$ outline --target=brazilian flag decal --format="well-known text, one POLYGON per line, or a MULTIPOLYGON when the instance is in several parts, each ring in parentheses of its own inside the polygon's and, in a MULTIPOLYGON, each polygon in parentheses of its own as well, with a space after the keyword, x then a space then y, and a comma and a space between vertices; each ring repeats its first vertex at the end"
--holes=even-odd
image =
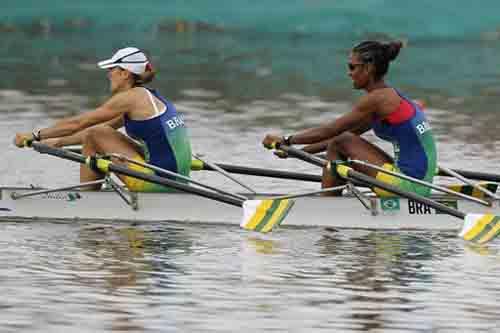
POLYGON ((381 198, 380 201, 380 203, 382 211, 399 211, 400 209, 400 203, 399 198, 381 198))

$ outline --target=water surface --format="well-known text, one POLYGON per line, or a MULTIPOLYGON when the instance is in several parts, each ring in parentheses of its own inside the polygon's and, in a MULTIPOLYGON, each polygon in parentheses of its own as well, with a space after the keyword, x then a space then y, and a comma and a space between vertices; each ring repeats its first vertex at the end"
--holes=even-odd
MULTIPOLYGON (((366 38, 403 39, 408 45, 391 67, 388 81, 412 97, 422 99, 438 141, 439 162, 444 166, 490 172, 498 172, 500 137, 497 127, 500 84, 498 1, 483 1, 481 6, 449 1, 425 1, 413 4, 390 1, 305 1, 253 3, 240 1, 220 1, 215 8, 212 3, 191 1, 121 1, 119 5, 90 0, 78 5, 56 0, 46 1, 8 0, 0 17, 0 142, 1 152, 0 185, 64 186, 78 182, 78 165, 11 145, 16 132, 47 126, 58 119, 96 108, 108 96, 106 75, 94 65, 120 47, 136 45, 149 51, 159 75, 154 85, 184 113, 192 138, 193 150, 210 161, 319 173, 316 167, 291 159, 279 160, 259 144, 266 132, 289 133, 329 121, 349 110, 360 94, 352 90, 345 68, 350 47, 366 38)), ((500 325, 498 243, 477 247, 460 240, 453 232, 386 232, 288 228, 284 227, 269 235, 252 234, 236 227, 148 223, 97 222, 57 223, 50 221, 18 223, 0 221, 0 294, 0 331, 5 332, 155 332, 159 331, 218 332, 497 332, 500 325)), ((258 191, 302 191, 318 188, 318 184, 237 176, 258 191)), ((243 190, 215 173, 195 172, 192 177, 231 191, 243 190)), ((368 134, 368 138, 390 151, 391 147, 368 134)))

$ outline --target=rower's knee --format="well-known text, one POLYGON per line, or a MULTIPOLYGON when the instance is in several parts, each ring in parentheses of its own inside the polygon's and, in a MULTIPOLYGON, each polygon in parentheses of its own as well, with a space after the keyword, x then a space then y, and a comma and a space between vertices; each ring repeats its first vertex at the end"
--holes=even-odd
POLYGON ((83 139, 83 144, 86 145, 96 145, 98 141, 103 139, 107 134, 114 130, 113 128, 107 125, 96 125, 91 127, 86 130, 85 135, 83 139))
POLYGON ((332 158, 339 158, 335 155, 340 154, 345 155, 352 143, 355 136, 353 133, 347 132, 345 132, 335 137, 331 140, 330 141, 327 148, 327 152, 331 159, 332 158))

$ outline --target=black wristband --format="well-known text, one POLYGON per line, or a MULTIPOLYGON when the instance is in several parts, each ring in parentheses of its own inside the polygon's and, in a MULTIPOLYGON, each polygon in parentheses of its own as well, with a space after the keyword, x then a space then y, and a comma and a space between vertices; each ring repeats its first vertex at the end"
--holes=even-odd
POLYGON ((289 136, 284 136, 283 139, 283 143, 288 146, 289 146, 293 145, 291 143, 292 135, 287 135, 289 136))

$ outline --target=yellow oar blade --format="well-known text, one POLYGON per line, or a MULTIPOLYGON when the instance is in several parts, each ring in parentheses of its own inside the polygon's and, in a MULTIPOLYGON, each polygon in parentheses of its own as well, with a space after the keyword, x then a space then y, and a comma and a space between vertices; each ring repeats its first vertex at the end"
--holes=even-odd
POLYGON ((464 224, 459 236, 466 240, 471 241, 482 244, 487 242, 497 237, 500 233, 500 217, 492 214, 467 214, 464 220, 464 224))
POLYGON ((287 215, 294 203, 294 200, 284 199, 275 200, 270 199, 266 200, 246 200, 243 204, 243 217, 240 226, 245 229, 250 230, 257 231, 265 233, 271 231, 275 226, 280 225, 283 220, 287 215))

